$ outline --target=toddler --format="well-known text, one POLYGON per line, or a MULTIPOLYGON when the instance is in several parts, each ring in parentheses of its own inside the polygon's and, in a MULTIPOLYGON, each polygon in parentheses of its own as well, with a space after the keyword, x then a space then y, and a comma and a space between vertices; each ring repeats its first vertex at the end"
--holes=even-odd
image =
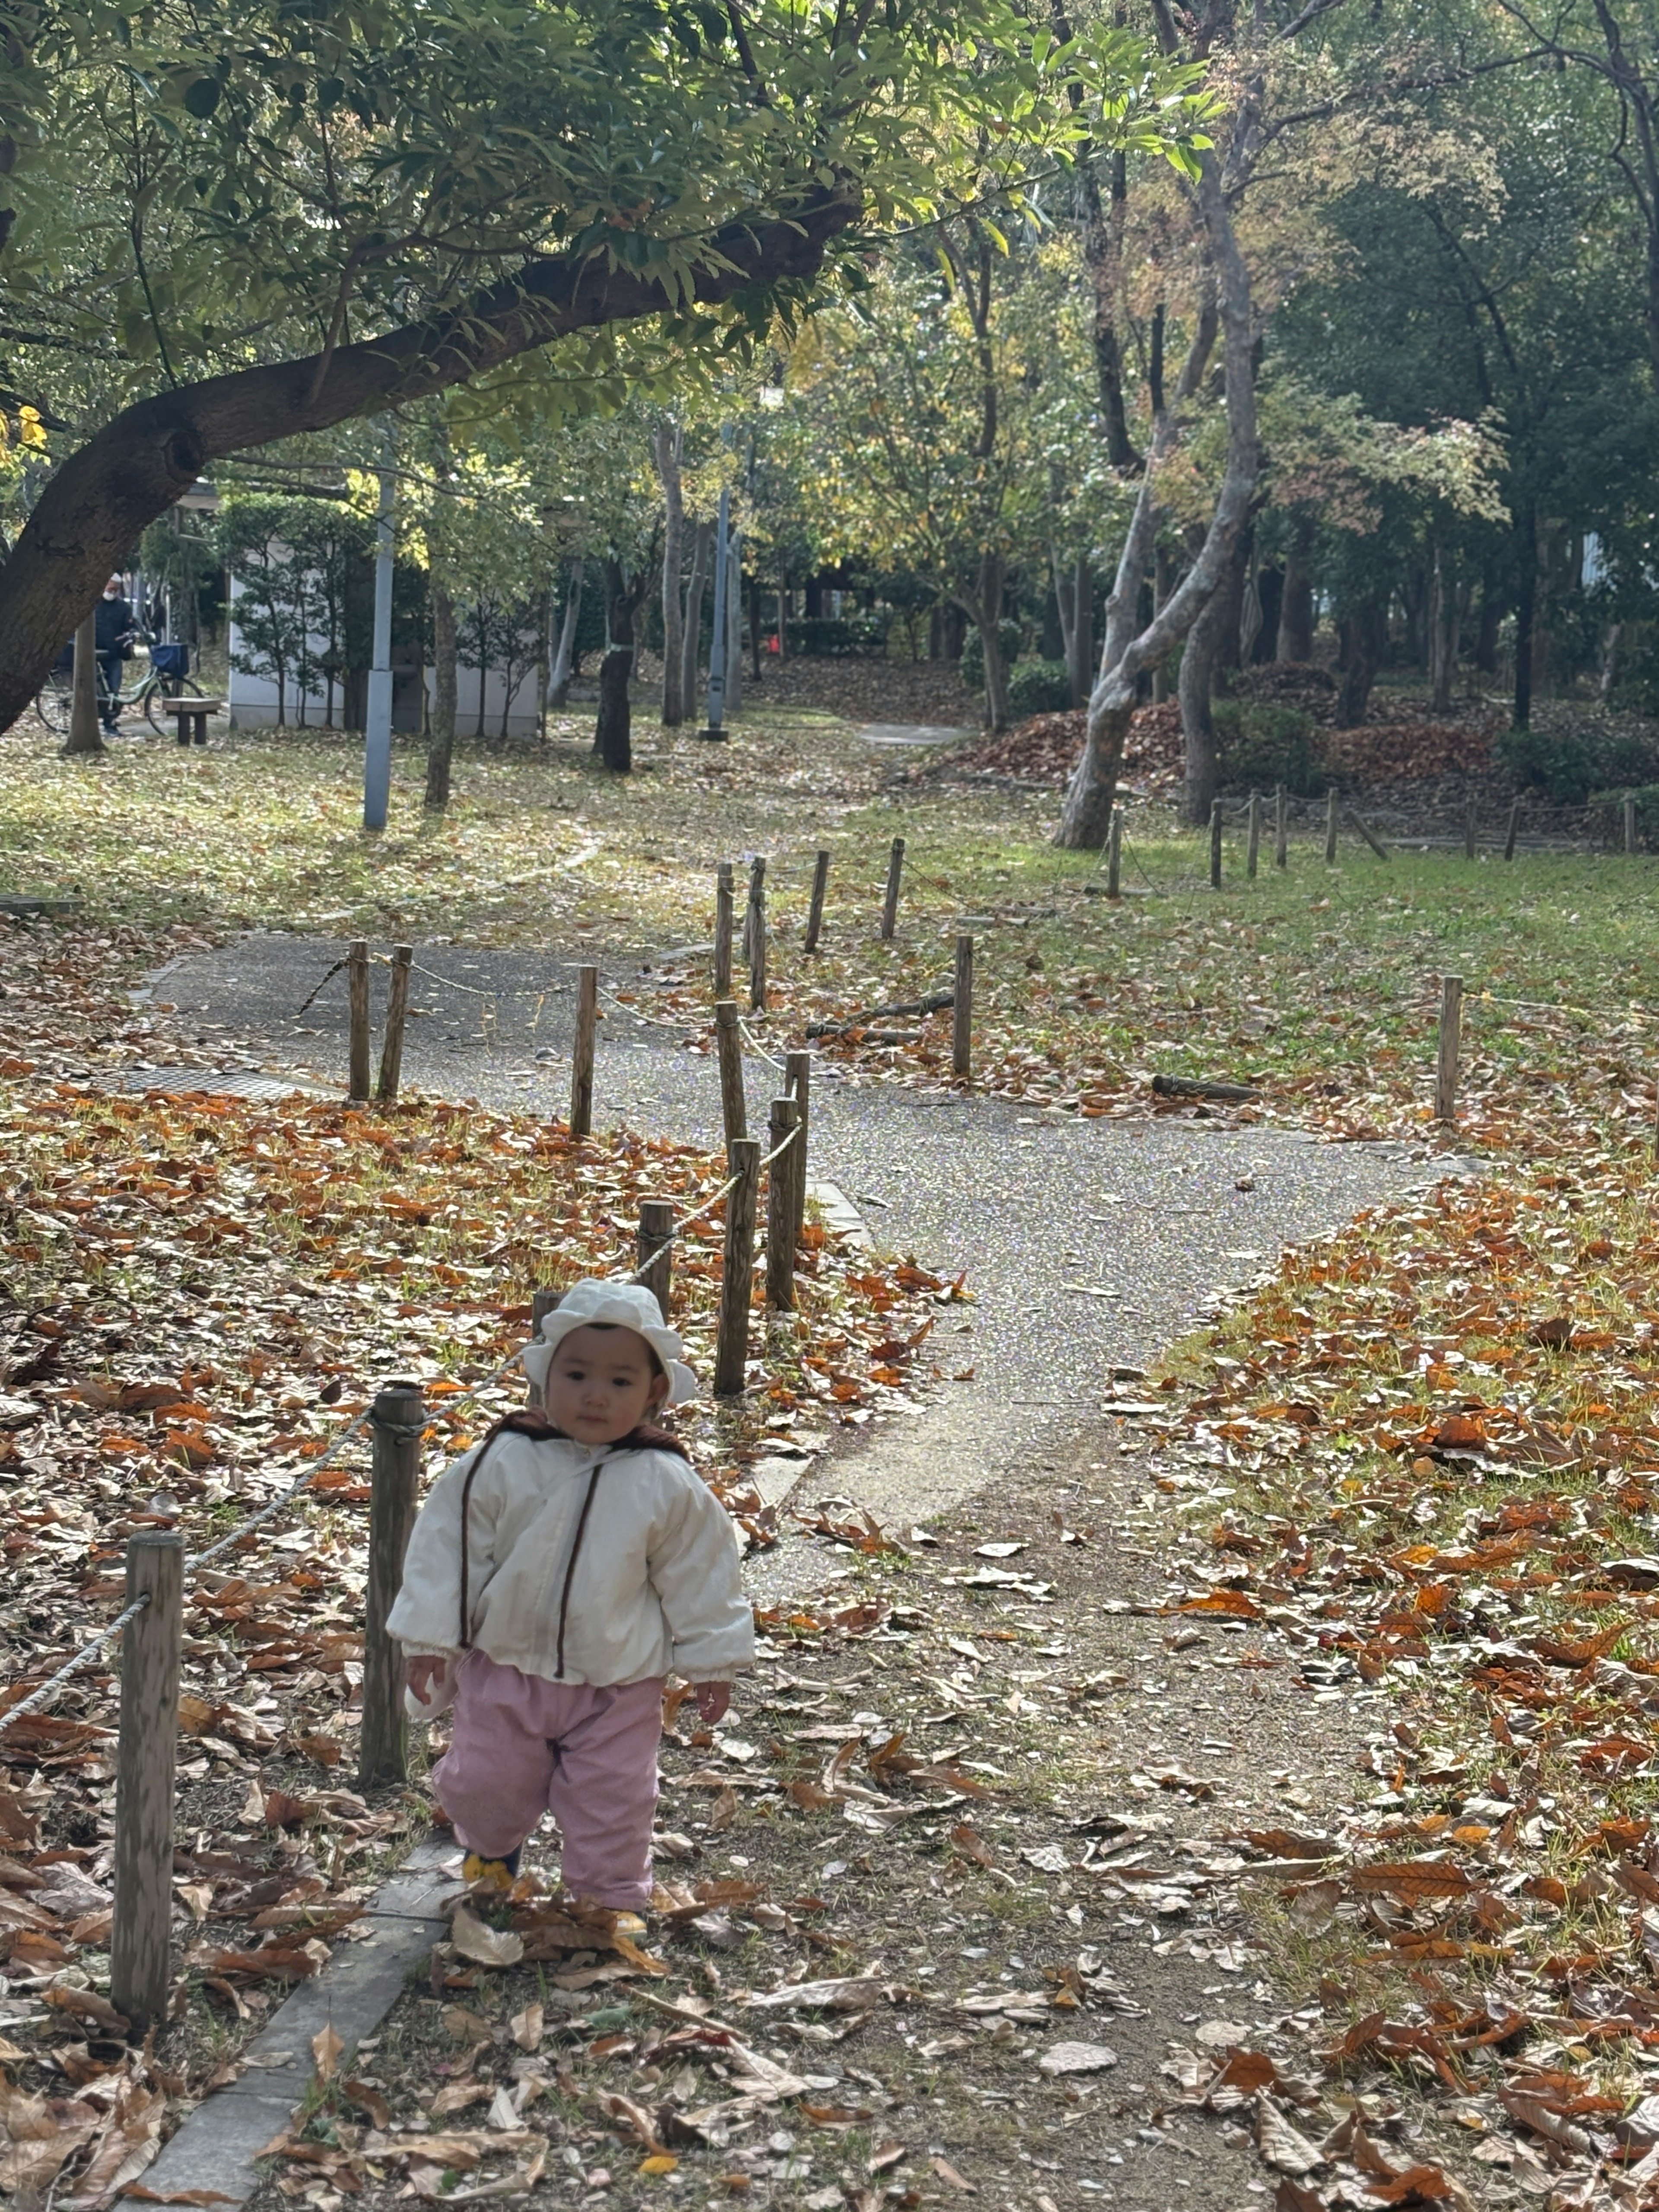
POLYGON ((542 1393, 543 1409, 509 1415, 440 1477, 416 1523, 389 1628, 403 1644, 411 1711, 428 1719, 453 1699, 453 1737, 432 1779, 467 1855, 466 1879, 511 1884, 523 1842, 550 1808, 562 1832, 563 1887, 585 1902, 630 1913, 648 1902, 664 1677, 672 1668, 691 1680, 703 1722, 714 1724, 729 1707, 732 1676, 754 1660, 753 1616, 741 1590, 737 1532, 676 1441, 647 1422, 661 1407, 693 1397, 697 1385, 650 1291, 586 1279, 567 1292, 525 1353, 525 1368, 542 1393))

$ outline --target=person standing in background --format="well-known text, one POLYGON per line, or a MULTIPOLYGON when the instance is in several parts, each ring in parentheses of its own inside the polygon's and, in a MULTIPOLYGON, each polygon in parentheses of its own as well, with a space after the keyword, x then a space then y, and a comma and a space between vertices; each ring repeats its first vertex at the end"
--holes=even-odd
POLYGON ((122 577, 111 575, 95 611, 95 646, 101 684, 100 714, 105 732, 112 735, 118 726, 124 662, 136 637, 137 624, 133 607, 125 596, 122 577))

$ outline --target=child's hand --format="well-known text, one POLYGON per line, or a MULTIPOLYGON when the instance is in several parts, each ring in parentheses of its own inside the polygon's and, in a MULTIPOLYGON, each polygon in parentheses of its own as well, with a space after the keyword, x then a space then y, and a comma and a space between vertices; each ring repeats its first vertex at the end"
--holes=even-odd
POLYGON ((700 1715, 704 1723, 712 1727, 726 1716, 730 1707, 732 1685, 726 1680, 712 1680, 693 1685, 693 1691, 700 1715))
POLYGON ((444 1675, 448 1663, 445 1656, 431 1654, 422 1654, 410 1657, 405 1662, 404 1673, 406 1685, 421 1705, 431 1704, 434 1688, 444 1675))

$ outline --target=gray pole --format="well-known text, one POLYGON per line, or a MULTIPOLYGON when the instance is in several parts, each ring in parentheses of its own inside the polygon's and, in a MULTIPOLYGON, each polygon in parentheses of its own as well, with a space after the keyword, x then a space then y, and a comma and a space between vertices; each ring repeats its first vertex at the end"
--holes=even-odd
POLYGON ((729 555, 731 540, 729 489, 722 489, 719 500, 714 558, 714 592, 706 726, 698 734, 705 739, 723 741, 726 734, 723 727, 727 657, 726 611, 729 581, 729 555))
POLYGON ((395 531, 394 434, 389 423, 382 425, 382 452, 380 474, 372 664, 367 694, 364 805, 364 829, 382 831, 386 824, 390 795, 392 686, 391 639, 395 531))
POLYGON ((743 665, 742 643, 742 536, 740 531, 731 532, 727 569, 726 707, 733 717, 740 713, 743 665))

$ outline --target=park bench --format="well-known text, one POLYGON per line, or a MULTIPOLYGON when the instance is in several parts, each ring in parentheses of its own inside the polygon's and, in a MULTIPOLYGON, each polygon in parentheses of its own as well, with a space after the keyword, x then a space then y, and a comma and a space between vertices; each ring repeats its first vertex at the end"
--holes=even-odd
POLYGON ((209 716, 224 711, 225 702, 217 698, 183 697, 155 703, 161 711, 175 718, 178 744, 187 746, 192 740, 199 746, 207 744, 207 723, 209 716))

